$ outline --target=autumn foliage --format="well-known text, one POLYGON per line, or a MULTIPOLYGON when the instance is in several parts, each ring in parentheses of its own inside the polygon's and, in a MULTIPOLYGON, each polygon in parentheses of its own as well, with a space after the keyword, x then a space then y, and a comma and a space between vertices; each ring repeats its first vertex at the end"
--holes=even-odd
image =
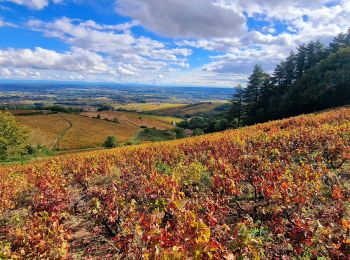
MULTIPOLYGON (((350 189, 349 180, 350 142, 350 109, 344 108, 318 114, 307 115, 224 132, 176 141, 121 148, 100 152, 72 155, 26 165, 0 168, 0 214, 7 217, 0 219, 0 258, 27 258, 68 259, 73 252, 74 232, 67 223, 68 219, 79 212, 102 234, 112 253, 103 256, 136 259, 234 259, 241 256, 250 259, 289 259, 293 257, 347 259, 350 251, 350 189), (73 192, 77 188, 84 203, 75 200, 73 192)), ((86 249, 85 256, 98 255, 99 247, 86 249)))

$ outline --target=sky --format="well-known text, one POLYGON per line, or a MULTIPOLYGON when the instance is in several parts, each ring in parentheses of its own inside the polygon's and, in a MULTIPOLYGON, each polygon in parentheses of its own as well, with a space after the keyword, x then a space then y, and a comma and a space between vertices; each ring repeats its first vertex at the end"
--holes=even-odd
POLYGON ((261 64, 266 71, 272 72, 275 66, 300 44, 318 39, 327 45, 337 33, 345 32, 350 25, 350 0, 157 0, 0 0, 0 79, 127 83, 230 87, 245 83, 255 64, 261 64))

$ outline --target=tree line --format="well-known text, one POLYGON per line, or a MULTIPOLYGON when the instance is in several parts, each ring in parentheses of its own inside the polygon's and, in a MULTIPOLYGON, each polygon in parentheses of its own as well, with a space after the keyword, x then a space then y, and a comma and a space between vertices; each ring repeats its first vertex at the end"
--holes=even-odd
POLYGON ((309 113, 320 110, 338 106, 342 106, 350 103, 350 28, 347 33, 339 33, 327 47, 319 41, 312 41, 307 44, 300 45, 296 51, 292 51, 288 57, 276 66, 272 75, 264 71, 261 65, 256 65, 251 75, 249 76, 246 88, 238 86, 232 100, 232 104, 228 114, 229 121, 234 123, 236 127, 293 116, 304 113, 309 113))

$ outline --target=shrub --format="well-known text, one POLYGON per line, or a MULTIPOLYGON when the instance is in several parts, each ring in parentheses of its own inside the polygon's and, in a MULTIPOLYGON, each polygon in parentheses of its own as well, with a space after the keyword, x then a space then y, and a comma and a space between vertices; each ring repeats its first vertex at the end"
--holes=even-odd
POLYGON ((174 131, 176 135, 177 140, 178 139, 183 138, 186 136, 185 131, 183 128, 177 127, 177 129, 176 127, 174 131))
POLYGON ((117 139, 115 136, 108 136, 106 139, 105 144, 104 142, 104 147, 109 148, 114 148, 118 146, 117 139))
POLYGON ((202 129, 198 128, 197 128, 193 131, 193 135, 196 136, 203 135, 204 133, 204 131, 202 129))

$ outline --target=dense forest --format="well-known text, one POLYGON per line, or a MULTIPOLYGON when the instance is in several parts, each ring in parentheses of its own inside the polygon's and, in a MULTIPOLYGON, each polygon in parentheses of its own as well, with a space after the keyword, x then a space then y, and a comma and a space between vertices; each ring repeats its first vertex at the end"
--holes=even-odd
POLYGON ((260 65, 256 65, 252 73, 248 79, 248 83, 246 88, 238 86, 232 100, 232 105, 228 115, 229 121, 234 123, 237 127, 266 121, 270 120, 283 118, 300 114, 313 112, 333 107, 342 106, 350 103, 350 30, 346 33, 342 33, 335 37, 333 41, 327 46, 323 45, 320 41, 312 41, 307 44, 300 45, 296 52, 292 51, 287 58, 277 65, 272 75, 266 73, 260 65))

